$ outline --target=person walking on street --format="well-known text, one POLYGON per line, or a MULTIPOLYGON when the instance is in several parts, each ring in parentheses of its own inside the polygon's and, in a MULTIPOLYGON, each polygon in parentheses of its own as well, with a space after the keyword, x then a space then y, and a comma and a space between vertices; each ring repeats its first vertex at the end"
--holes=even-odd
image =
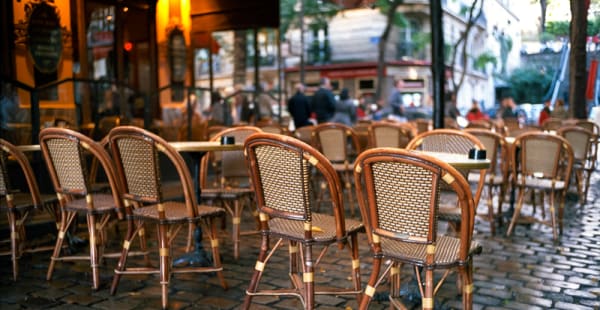
POLYGON ((404 108, 402 96, 402 90, 404 83, 402 79, 395 80, 394 88, 388 98, 388 105, 389 113, 398 116, 404 116, 404 108))
POLYGON ((320 83, 320 87, 314 95, 312 101, 312 108, 313 112, 315 112, 318 123, 323 123, 328 121, 332 118, 335 111, 335 105, 336 101, 331 90, 331 85, 329 79, 325 77, 321 79, 320 83))
POLYGON ((308 98, 304 94, 304 86, 301 82, 295 85, 296 93, 289 99, 288 104, 288 110, 293 118, 294 122, 295 128, 298 128, 312 124, 309 120, 311 112, 311 109, 308 98))
POLYGON ((348 89, 344 88, 340 94, 340 99, 336 104, 335 109, 335 113, 330 121, 343 124, 351 127, 356 121, 356 107, 353 102, 349 95, 348 89))

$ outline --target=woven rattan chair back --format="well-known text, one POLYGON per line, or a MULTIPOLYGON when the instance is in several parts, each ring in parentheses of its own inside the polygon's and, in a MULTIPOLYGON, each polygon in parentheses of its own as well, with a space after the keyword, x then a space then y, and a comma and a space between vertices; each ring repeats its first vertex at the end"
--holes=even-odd
POLYGON ((318 147, 319 151, 332 162, 343 162, 348 161, 348 141, 350 138, 353 147, 355 151, 360 152, 360 148, 358 139, 354 131, 351 127, 337 123, 324 123, 316 126, 313 130, 314 145, 318 147))
POLYGON ((553 131, 557 131, 562 125, 563 127, 563 120, 559 118, 548 118, 543 122, 542 127, 544 130, 548 131, 552 130, 553 131))
POLYGON ((556 135, 543 133, 526 133, 521 135, 515 140, 515 144, 521 147, 519 162, 520 164, 520 173, 525 176, 551 178, 555 178, 559 175, 560 161, 563 150, 563 145, 568 144, 565 139, 556 135))
MULTIPOLYGON (((223 152, 220 154, 221 162, 221 176, 225 178, 249 178, 248 170, 245 161, 243 151, 233 151, 223 152)), ((234 137, 236 143, 243 144, 248 137, 253 134, 259 132, 263 132, 260 128, 252 126, 242 126, 238 127, 235 127, 224 130, 216 134, 210 141, 220 141, 221 137, 228 136, 234 137)))
POLYGON ((582 127, 576 126, 567 126, 559 129, 558 134, 566 139, 570 143, 573 150, 575 160, 581 163, 585 163, 589 158, 591 154, 594 135, 591 131, 582 127))
POLYGON ((591 131, 592 133, 596 135, 600 135, 600 126, 594 122, 593 121, 585 120, 577 120, 575 123, 576 126, 579 126, 591 131))
POLYGON ((255 164, 251 169, 256 182, 257 199, 260 211, 274 217, 283 217, 288 219, 299 220, 307 222, 311 222, 312 196, 310 183, 311 167, 308 160, 315 157, 309 152, 298 146, 270 141, 269 143, 263 143, 255 142, 250 145, 250 158, 255 164))
POLYGON ((263 133, 257 133, 246 139, 245 152, 255 190, 257 203, 260 214, 262 236, 260 252, 249 287, 246 291, 246 298, 243 309, 250 309, 252 297, 256 295, 295 296, 300 298, 305 309, 313 309, 315 305, 314 295, 333 295, 351 294, 359 297, 361 291, 357 233, 363 230, 361 222, 350 219, 345 219, 341 188, 339 176, 328 159, 314 148, 298 139, 282 135, 263 133), (347 247, 352 263, 352 272, 351 276, 354 287, 344 289, 323 283, 317 287, 314 283, 315 272, 329 245, 337 242, 340 248, 347 247), (288 288, 277 290, 267 289, 259 290, 259 283, 270 257, 282 245, 282 240, 289 241, 290 276, 293 288, 288 288), (311 181, 311 169, 316 169, 323 177, 332 197, 332 215, 312 211, 311 181), (270 238, 279 239, 274 246, 269 243, 270 238), (320 254, 313 253, 317 248, 321 248, 320 254))
POLYGON ((309 125, 310 126, 305 126, 298 128, 296 128, 294 132, 294 136, 300 140, 310 145, 312 145, 312 132, 315 126, 309 125))
POLYGON ((412 131, 408 128, 398 123, 382 122, 375 122, 369 128, 369 147, 384 147, 405 148, 413 137, 412 131))
POLYGON ((416 119, 415 122, 415 126, 417 130, 417 134, 420 134, 428 131, 431 130, 432 121, 428 119, 416 119))
MULTIPOLYGON (((470 188, 468 183, 461 173, 448 164, 427 155, 396 148, 376 148, 364 152, 357 157, 354 173, 357 195, 363 220, 374 257, 373 271, 359 309, 366 309, 375 289, 378 284, 378 275, 382 259, 392 259, 394 267, 399 263, 414 264, 428 270, 435 268, 450 268, 464 264, 470 267, 471 242, 473 231, 474 206, 470 188), (440 186, 443 182, 457 194, 460 212, 461 222, 465 224, 458 239, 453 240, 454 246, 448 246, 444 237, 438 243, 437 220, 440 186)), ((433 305, 434 286, 432 273, 427 272, 423 300, 423 308, 431 309, 433 305)), ((460 272, 465 282, 472 283, 468 272, 464 270, 460 272)), ((463 296, 463 305, 468 305, 471 301, 463 296)), ((390 296, 398 296, 393 291, 390 296)))
POLYGON ((407 149, 434 152, 439 152, 459 154, 468 154, 470 149, 475 148, 484 149, 484 145, 475 137, 463 131, 452 129, 436 129, 416 136, 407 146, 407 149))
POLYGON ((475 128, 469 128, 464 131, 476 137, 483 145, 486 150, 486 158, 490 160, 490 167, 488 170, 489 173, 496 173, 503 172, 507 166, 507 148, 503 136, 499 134, 485 129, 475 128))
MULTIPOLYGON (((161 176, 159 162, 159 152, 165 155, 173 165, 176 170, 181 182, 188 217, 193 218, 197 217, 196 204, 196 199, 193 188, 190 173, 185 162, 179 153, 166 141, 157 135, 138 127, 128 126, 122 126, 112 129, 109 135, 110 146, 123 187, 123 197, 128 200, 144 203, 162 203, 161 176)), ((159 216, 164 219, 165 213, 161 212, 159 216)))
POLYGON ((83 196, 87 195, 91 193, 89 170, 87 163, 86 156, 90 154, 100 165, 107 175, 111 191, 118 197, 121 188, 118 182, 110 156, 102 146, 94 141, 90 138, 78 132, 64 128, 46 128, 40 134, 40 143, 43 155, 48 166, 50 175, 52 181, 56 192, 61 194, 83 196))

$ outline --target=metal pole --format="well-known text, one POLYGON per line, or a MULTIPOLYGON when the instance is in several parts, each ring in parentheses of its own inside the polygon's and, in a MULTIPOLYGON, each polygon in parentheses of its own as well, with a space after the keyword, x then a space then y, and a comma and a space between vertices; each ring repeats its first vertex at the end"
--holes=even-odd
POLYGON ((282 121, 282 97, 283 93, 282 90, 284 86, 283 84, 282 67, 282 61, 281 44, 280 29, 277 29, 277 40, 276 38, 277 46, 277 56, 278 78, 278 86, 279 84, 278 91, 278 121, 280 125, 282 121))
POLYGON ((442 16, 442 11, 441 0, 432 0, 430 3, 430 21, 432 28, 432 61, 431 65, 432 73, 433 95, 434 104, 433 115, 433 120, 434 128, 443 128, 444 124, 444 113, 445 109, 444 104, 444 87, 445 77, 444 54, 444 50, 442 16))
POLYGON ((299 71, 300 79, 300 83, 305 84, 305 73, 304 52, 304 31, 305 33, 304 24, 304 0, 298 0, 300 5, 299 11, 300 33, 300 66, 299 71))

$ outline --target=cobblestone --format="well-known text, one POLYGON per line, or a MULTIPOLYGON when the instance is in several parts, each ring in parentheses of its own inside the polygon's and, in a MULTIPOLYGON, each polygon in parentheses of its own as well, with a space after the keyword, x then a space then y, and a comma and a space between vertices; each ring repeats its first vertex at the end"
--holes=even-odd
MULTIPOLYGON (((580 206, 571 196, 565 209, 564 232, 557 243, 553 241, 551 229, 538 225, 517 225, 512 237, 505 237, 506 227, 498 228, 495 236, 491 236, 488 223, 477 219, 474 237, 483 247, 483 253, 474 258, 474 309, 581 309, 600 310, 600 206, 600 173, 594 173, 587 206, 580 206)), ((45 281, 50 252, 38 252, 21 257, 19 281, 13 283, 10 256, 0 256, 0 309, 50 308, 63 309, 156 309, 160 307, 160 288, 157 276, 123 276, 116 294, 112 297, 108 292, 116 259, 106 259, 101 266, 101 284, 98 292, 91 289, 91 275, 87 262, 68 263, 58 262, 52 281, 45 281)), ((224 274, 229 286, 228 290, 222 289, 216 276, 211 274, 176 274, 171 278, 169 309, 240 309, 248 283, 257 258, 260 243, 258 235, 242 236, 241 257, 236 261, 232 256, 232 245, 228 232, 221 232, 220 239, 224 274)), ((351 284, 348 280, 350 264, 345 258, 346 252, 333 247, 317 268, 315 274, 315 281, 329 281, 342 287, 351 284)), ((262 288, 289 287, 288 266, 285 249, 272 257, 262 281, 262 288)), ((438 294, 436 309, 461 309, 461 297, 456 288, 456 275, 450 275, 438 294)), ((303 304, 295 297, 258 296, 253 299, 252 309, 301 309, 303 304)), ((356 299, 349 296, 317 296, 317 309, 357 309, 356 299)), ((364 287, 370 275, 372 257, 365 236, 360 236, 361 280, 364 287)), ((379 298, 371 303, 370 309, 388 309, 388 298, 379 298)), ((420 309, 419 301, 404 294, 409 309, 420 309)), ((402 283, 411 283, 412 279, 404 279, 402 283)), ((388 286, 384 284, 380 288, 384 292, 388 286)), ((247 224, 253 226, 252 220, 248 219, 247 224)), ((181 237, 178 246, 185 242, 181 237)), ((133 262, 138 258, 133 257, 129 260, 133 262)), ((508 203, 503 208, 508 211, 508 203)), ((413 274, 406 266, 409 275, 413 274)))

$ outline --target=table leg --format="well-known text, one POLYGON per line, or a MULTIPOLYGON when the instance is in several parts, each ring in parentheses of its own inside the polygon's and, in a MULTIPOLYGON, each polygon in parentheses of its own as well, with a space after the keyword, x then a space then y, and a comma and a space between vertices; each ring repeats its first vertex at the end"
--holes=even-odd
MULTIPOLYGON (((197 224, 193 235, 195 244, 194 250, 181 256, 174 261, 174 265, 183 266, 187 265, 192 266, 203 266, 201 267, 211 266, 213 263, 212 257, 207 253, 202 244, 203 234, 200 223, 197 224)), ((193 182, 195 189, 196 197, 198 205, 200 204, 201 196, 201 192, 199 180, 201 165, 201 161, 206 152, 192 152, 193 178, 193 182)))

